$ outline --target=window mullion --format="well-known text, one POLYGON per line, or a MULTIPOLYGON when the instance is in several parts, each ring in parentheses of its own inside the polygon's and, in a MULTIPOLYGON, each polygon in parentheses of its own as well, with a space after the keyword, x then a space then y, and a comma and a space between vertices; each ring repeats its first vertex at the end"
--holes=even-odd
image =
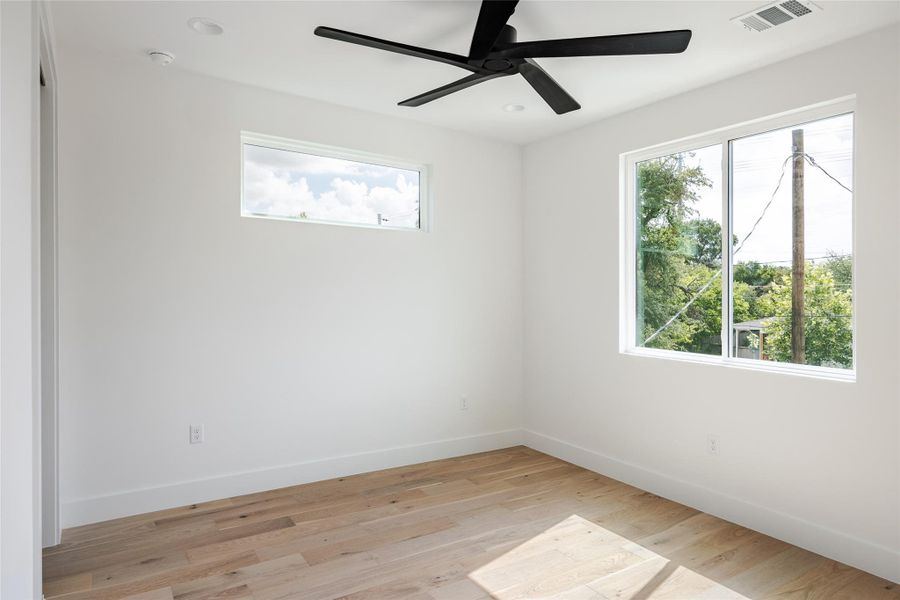
POLYGON ((722 142, 722 159, 721 164, 722 174, 722 210, 721 217, 722 221, 721 234, 722 238, 721 247, 721 308, 722 312, 721 325, 721 337, 722 343, 721 354, 724 359, 732 356, 732 329, 731 325, 732 305, 731 265, 732 245, 731 190, 731 160, 730 143, 727 139, 722 142))

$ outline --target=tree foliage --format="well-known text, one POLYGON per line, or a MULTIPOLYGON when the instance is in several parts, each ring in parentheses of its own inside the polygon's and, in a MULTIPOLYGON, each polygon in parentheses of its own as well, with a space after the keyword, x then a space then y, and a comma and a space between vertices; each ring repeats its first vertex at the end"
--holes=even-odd
MULTIPOLYGON (((848 368, 852 366, 852 289, 837 287, 830 262, 822 265, 807 264, 805 271, 804 300, 805 354, 807 364, 823 366, 848 368)), ((765 321, 767 335, 765 342, 765 350, 774 361, 788 362, 792 361, 791 338, 791 281, 789 272, 779 276, 769 291, 762 296, 759 302, 760 310, 768 315, 765 321)))
MULTIPOLYGON (((701 219, 694 207, 703 189, 713 185, 699 166, 686 166, 684 156, 674 155, 641 163, 638 167, 638 216, 640 233, 637 260, 637 313, 638 343, 649 347, 709 354, 721 354, 722 291, 720 277, 722 265, 722 231, 719 223, 711 219, 701 219)), ((846 366, 852 365, 851 296, 852 261, 847 256, 831 256, 823 264, 807 266, 806 305, 807 313, 806 328, 807 364, 846 366)), ((790 268, 749 261, 735 264, 733 271, 733 322, 764 320, 766 324, 765 352, 771 360, 790 361, 790 268)))
POLYGON ((831 273, 836 286, 848 288, 852 287, 852 257, 848 255, 838 255, 833 252, 829 252, 825 265, 831 273))
POLYGON ((721 227, 715 220, 699 219, 693 206, 699 198, 700 191, 713 185, 699 166, 686 166, 680 156, 670 156, 641 163, 638 172, 640 234, 638 264, 639 331, 641 340, 649 347, 716 354, 721 352, 721 283, 714 281, 721 266, 721 227), (679 318, 666 325, 701 290, 700 294, 679 318))

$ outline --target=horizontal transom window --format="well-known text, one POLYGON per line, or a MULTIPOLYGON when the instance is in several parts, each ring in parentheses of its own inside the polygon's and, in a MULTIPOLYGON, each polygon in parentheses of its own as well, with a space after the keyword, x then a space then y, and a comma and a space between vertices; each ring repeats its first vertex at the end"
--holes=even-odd
POLYGON ((423 229, 427 178, 425 166, 369 154, 266 136, 243 133, 242 138, 242 181, 241 214, 249 217, 398 229, 423 229))

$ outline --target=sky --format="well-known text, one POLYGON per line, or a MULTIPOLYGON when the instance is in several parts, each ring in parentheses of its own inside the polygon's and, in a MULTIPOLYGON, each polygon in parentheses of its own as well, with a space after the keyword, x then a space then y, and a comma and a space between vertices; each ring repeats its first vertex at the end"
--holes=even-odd
MULTIPOLYGON (((243 211, 248 213, 290 218, 303 218, 377 225, 379 213, 387 226, 418 228, 419 173, 415 171, 245 144, 243 211)), ((791 153, 791 131, 798 127, 804 129, 805 151, 842 183, 852 190, 852 155, 853 115, 843 115, 733 140, 733 212, 734 232, 741 247, 734 257, 735 262, 755 261, 789 266, 791 259, 791 163, 783 164, 791 153), (783 170, 784 177, 771 205, 765 208, 777 186, 783 170), (763 218, 747 238, 761 214, 763 218)), ((852 252, 852 194, 807 163, 805 167, 805 238, 807 259, 817 259, 830 254, 846 255, 852 252)), ((713 185, 701 190, 694 207, 697 217, 722 221, 721 145, 714 145, 683 155, 687 164, 701 166, 713 185)))
MULTIPOLYGON (((789 127, 735 140, 732 147, 734 169, 733 176, 733 212, 734 232, 740 244, 748 235, 775 191, 784 162, 791 154, 791 133, 793 129, 803 128, 805 151, 844 185, 852 189, 852 155, 853 115, 843 115, 798 126, 789 127)), ((842 255, 852 253, 852 194, 807 163, 804 170, 805 189, 805 254, 808 260, 823 257, 831 253, 842 255)), ((734 258, 735 262, 757 261, 789 266, 791 261, 792 209, 791 161, 784 168, 784 178, 772 202, 754 231, 734 258)), ((700 218, 712 218, 721 222, 722 215, 721 146, 717 145, 698 150, 684 160, 688 164, 699 164, 713 183, 713 188, 702 190, 700 198, 694 207, 700 218)))
POLYGON ((246 213, 279 217, 376 225, 380 214, 384 225, 417 229, 419 221, 419 175, 417 171, 312 155, 298 152, 244 144, 244 191, 241 210, 246 213))

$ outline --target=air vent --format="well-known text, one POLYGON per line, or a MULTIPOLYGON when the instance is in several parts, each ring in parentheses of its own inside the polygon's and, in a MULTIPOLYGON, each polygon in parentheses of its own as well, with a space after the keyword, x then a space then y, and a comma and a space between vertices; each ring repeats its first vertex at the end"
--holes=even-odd
POLYGON ((810 1, 804 0, 788 0, 781 2, 777 1, 730 20, 749 31, 761 32, 776 27, 818 11, 822 10, 819 6, 810 1))

